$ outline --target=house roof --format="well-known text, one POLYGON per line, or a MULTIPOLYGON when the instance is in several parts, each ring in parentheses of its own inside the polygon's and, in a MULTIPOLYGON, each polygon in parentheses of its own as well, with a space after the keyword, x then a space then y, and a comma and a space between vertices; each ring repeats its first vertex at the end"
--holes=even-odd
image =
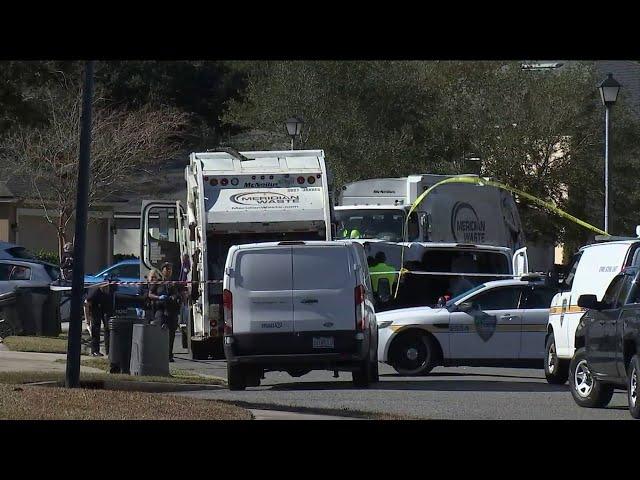
MULTIPOLYGON (((156 171, 150 172, 141 170, 130 179, 126 187, 116 194, 110 195, 95 205, 100 206, 112 206, 115 212, 140 212, 142 200, 148 199, 167 200, 186 200, 186 185, 184 179, 184 169, 188 162, 188 152, 175 159, 166 160, 163 164, 158 166, 156 171)), ((34 189, 26 176, 4 173, 3 177, 7 180, 0 182, 0 202, 7 199, 16 200, 35 200, 34 189)), ((48 192, 47 185, 42 185, 42 194, 46 197, 48 192)))
POLYGON ((0 201, 14 200, 15 198, 14 194, 12 192, 8 187, 6 181, 0 181, 0 201))

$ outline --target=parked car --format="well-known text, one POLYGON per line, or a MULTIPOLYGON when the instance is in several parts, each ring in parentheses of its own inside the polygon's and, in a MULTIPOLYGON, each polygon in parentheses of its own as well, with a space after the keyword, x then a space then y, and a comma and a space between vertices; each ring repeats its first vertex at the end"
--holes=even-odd
MULTIPOLYGON (((102 282, 107 279, 125 282, 140 282, 140 259, 127 259, 108 267, 95 275, 85 275, 85 284, 89 284, 102 282)), ((136 285, 117 285, 115 292, 128 295, 139 295, 139 287, 136 285)))
POLYGON ((630 267, 614 277, 600 302, 595 294, 582 294, 578 300, 578 305, 587 310, 579 322, 574 339, 576 351, 570 364, 569 373, 570 390, 576 403, 583 407, 604 407, 610 402, 615 388, 627 389, 629 411, 634 418, 640 418, 640 403, 638 399, 638 381, 640 374, 640 276, 640 267, 630 267))
POLYGON ((59 267, 48 263, 35 260, 20 260, 14 259, 10 260, 0 259, 0 293, 12 292, 16 287, 47 287, 60 276, 60 271, 59 267))
MULTIPOLYGON (((52 322, 43 327, 45 319, 53 321, 47 310, 43 310, 50 296, 49 285, 60 277, 60 270, 57 266, 36 260, 0 259, 0 296, 2 305, 0 309, 1 331, 0 336, 7 336, 22 331, 32 332, 34 334, 39 331, 54 332, 57 328, 52 322), (18 288, 30 295, 22 300, 24 302, 20 308, 28 308, 28 313, 25 317, 24 310, 14 310, 18 315, 9 322, 5 309, 15 308, 16 297, 12 294, 18 288)), ((61 303, 60 308, 61 321, 65 321, 68 316, 68 305, 61 303)))
POLYGON ((234 246, 229 250, 224 271, 223 288, 224 322, 224 349, 227 360, 229 390, 242 390, 249 386, 258 386, 265 371, 285 371, 295 378, 314 370, 351 371, 355 386, 364 387, 378 380, 377 333, 372 291, 364 248, 359 243, 348 241, 284 241, 234 246))
POLYGON ((376 314, 379 330, 379 361, 390 364, 399 374, 408 376, 428 374, 435 366, 479 365, 492 366, 541 366, 544 355, 544 342, 550 302, 556 291, 540 277, 534 276, 524 276, 519 279, 491 281, 479 285, 451 299, 440 308, 416 307, 380 312, 376 314))

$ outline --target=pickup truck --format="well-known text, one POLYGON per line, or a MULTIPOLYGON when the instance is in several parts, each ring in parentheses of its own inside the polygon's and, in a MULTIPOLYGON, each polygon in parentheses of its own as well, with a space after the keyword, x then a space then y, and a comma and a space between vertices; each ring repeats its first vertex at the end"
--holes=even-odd
POLYGON ((630 267, 615 276, 609 285, 600 302, 595 294, 583 294, 578 299, 578 305, 587 310, 579 322, 575 335, 576 352, 571 361, 569 372, 570 389, 575 402, 582 407, 599 408, 606 406, 610 402, 615 388, 627 389, 629 409, 633 418, 640 418, 640 408, 637 387, 640 364, 639 346, 640 342, 640 267, 630 267))

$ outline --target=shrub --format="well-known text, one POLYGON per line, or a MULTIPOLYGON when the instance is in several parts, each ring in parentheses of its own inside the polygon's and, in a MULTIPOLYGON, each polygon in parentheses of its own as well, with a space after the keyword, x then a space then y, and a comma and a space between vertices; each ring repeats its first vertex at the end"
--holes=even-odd
POLYGON ((43 250, 39 250, 34 254, 38 260, 50 263, 57 265, 60 263, 58 253, 51 251, 43 250))

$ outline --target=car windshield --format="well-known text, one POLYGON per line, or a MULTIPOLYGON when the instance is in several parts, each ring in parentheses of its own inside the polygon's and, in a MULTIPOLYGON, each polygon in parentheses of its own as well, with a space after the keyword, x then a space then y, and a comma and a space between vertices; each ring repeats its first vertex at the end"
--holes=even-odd
POLYGON ((406 216, 404 211, 400 209, 392 209, 386 210, 380 209, 362 210, 336 210, 335 215, 337 226, 337 239, 375 239, 394 242, 399 242, 403 241, 403 229, 406 216))
POLYGON ((446 302, 445 307, 450 307, 456 303, 458 301, 468 295, 481 289, 485 287, 485 284, 480 284, 471 289, 461 293, 458 295, 450 299, 450 300, 446 302))

